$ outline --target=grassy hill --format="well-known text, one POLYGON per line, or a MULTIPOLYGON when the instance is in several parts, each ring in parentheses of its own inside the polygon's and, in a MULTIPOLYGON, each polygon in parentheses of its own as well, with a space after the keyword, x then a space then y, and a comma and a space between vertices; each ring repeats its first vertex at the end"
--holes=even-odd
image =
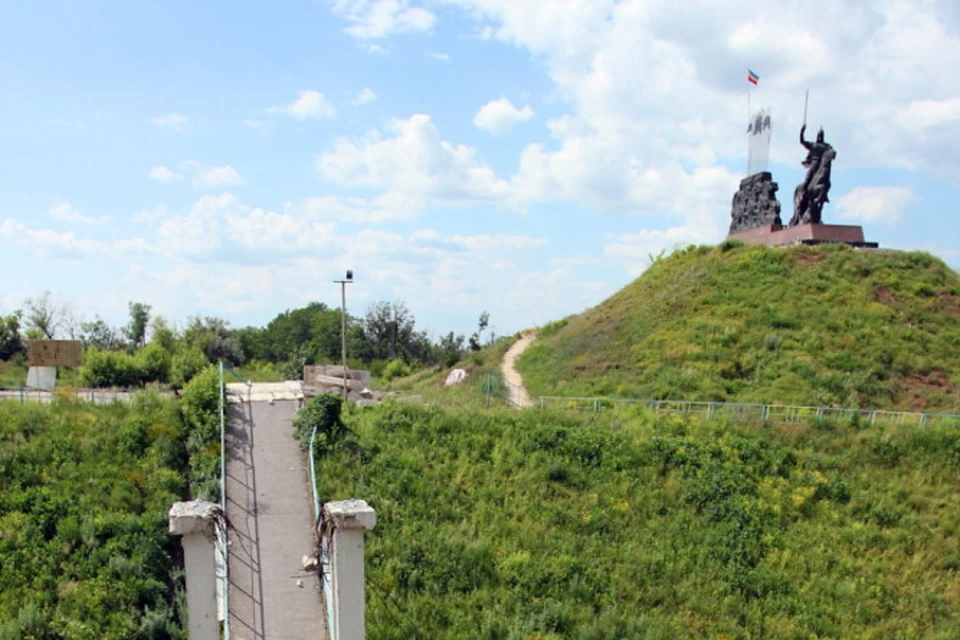
POLYGON ((537 411, 445 409, 389 403, 345 413, 350 435, 318 458, 318 489, 322 500, 362 497, 377 510, 378 526, 366 535, 368 636, 372 639, 609 640, 624 638, 954 638, 960 621, 960 543, 955 534, 960 522, 960 432, 937 428, 862 429, 825 423, 776 428, 658 418, 637 407, 620 407, 588 419, 537 411))
POLYGON ((594 309, 543 328, 539 340, 522 355, 517 364, 531 393, 570 395, 755 402, 936 411, 960 408, 960 276, 938 259, 922 252, 856 251, 844 245, 785 248, 748 247, 729 242, 717 247, 693 247, 656 261, 642 276, 594 309))

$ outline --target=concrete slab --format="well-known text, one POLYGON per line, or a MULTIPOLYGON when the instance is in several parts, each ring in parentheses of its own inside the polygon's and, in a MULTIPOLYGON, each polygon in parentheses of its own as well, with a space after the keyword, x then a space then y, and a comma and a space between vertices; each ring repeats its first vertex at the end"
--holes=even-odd
POLYGON ((292 420, 300 404, 297 400, 230 404, 227 437, 227 512, 231 522, 229 553, 230 588, 229 595, 231 640, 313 640, 327 637, 318 575, 302 570, 302 557, 314 553, 315 545, 313 506, 306 459, 292 435, 292 420))
POLYGON ((289 400, 300 400, 304 397, 303 392, 303 383, 299 381, 286 381, 282 382, 257 382, 250 385, 239 382, 226 382, 227 399, 230 403, 284 401, 289 400))

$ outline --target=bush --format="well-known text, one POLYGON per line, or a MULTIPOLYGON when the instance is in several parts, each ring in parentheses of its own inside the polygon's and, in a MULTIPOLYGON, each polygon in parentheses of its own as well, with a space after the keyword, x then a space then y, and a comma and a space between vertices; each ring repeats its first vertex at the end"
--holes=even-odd
POLYGON ((173 356, 171 362, 169 379, 171 386, 175 389, 181 389, 197 374, 210 364, 207 358, 201 350, 196 347, 188 346, 177 351, 173 356))
POLYGON ((209 366, 193 377, 184 389, 180 406, 187 437, 186 441, 190 467, 189 476, 191 494, 193 498, 200 498, 216 502, 219 498, 220 426, 219 404, 220 400, 219 373, 217 367, 209 366))
POLYGON ((92 347, 84 354, 84 362, 80 369, 80 376, 81 384, 90 387, 132 387, 140 384, 141 376, 134 358, 125 352, 107 351, 92 347))
POLYGON ((295 435, 304 449, 308 447, 313 428, 317 427, 316 451, 322 451, 333 446, 342 440, 347 431, 341 417, 343 400, 341 396, 328 393, 324 393, 314 397, 298 412, 294 420, 295 435))
POLYGON ((411 374, 412 370, 411 366, 401 359, 398 358, 391 361, 384 367, 382 375, 383 380, 388 382, 401 377, 405 377, 411 374))
POLYGON ((134 359, 141 383, 154 382, 165 383, 169 381, 172 360, 171 355, 160 344, 152 342, 138 351, 134 359))

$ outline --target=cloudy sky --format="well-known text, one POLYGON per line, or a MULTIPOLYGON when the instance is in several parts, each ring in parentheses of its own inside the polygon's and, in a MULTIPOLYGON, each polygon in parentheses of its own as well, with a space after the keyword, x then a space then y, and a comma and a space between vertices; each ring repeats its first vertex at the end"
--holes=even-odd
POLYGON ((804 153, 797 141, 805 89, 810 89, 809 123, 823 128, 838 152, 825 222, 863 224, 868 238, 894 248, 923 248, 960 267, 960 65, 960 20, 956 0, 817 0, 766 2, 728 0, 341 0, 116 2, 107 0, 65 0, 57 2, 4 2, 0 8, 0 265, 8 276, 0 294, 0 314, 18 307, 26 296, 49 290, 83 314, 123 323, 128 299, 145 302, 176 321, 197 314, 226 316, 234 326, 263 323, 280 311, 314 300, 339 305, 339 289, 331 281, 354 268, 347 304, 357 314, 377 299, 404 300, 425 328, 469 332, 484 309, 498 333, 511 332, 587 309, 630 282, 664 249, 723 240, 728 226, 730 201, 746 168, 747 68, 761 75, 751 103, 771 107, 775 124, 771 162, 787 220, 804 153))

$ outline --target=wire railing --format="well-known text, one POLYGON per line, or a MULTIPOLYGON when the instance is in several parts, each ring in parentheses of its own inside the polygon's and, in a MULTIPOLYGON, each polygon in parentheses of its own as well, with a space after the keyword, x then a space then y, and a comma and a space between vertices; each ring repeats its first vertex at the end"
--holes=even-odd
MULTIPOLYGON (((219 374, 219 402, 220 424, 220 475, 219 479, 220 507, 223 513, 227 514, 226 477, 226 401, 225 372, 228 372, 240 381, 250 386, 250 382, 239 375, 228 365, 220 360, 218 364, 219 374)), ((229 559, 228 555, 229 547, 228 527, 222 527, 218 541, 222 565, 221 581, 223 612, 223 640, 230 640, 229 611, 229 559)))
POLYGON ((96 404, 107 404, 118 401, 123 402, 131 401, 135 393, 143 389, 117 388, 77 388, 66 386, 59 386, 54 390, 50 390, 26 386, 20 386, 6 387, 0 386, 0 401, 18 401, 22 404, 29 402, 49 403, 58 398, 70 398, 87 401, 96 404))
MULTIPOLYGON (((327 553, 327 547, 321 543, 320 555, 317 559, 322 569, 320 575, 323 592, 327 618, 328 637, 332 638, 336 637, 334 630, 335 618, 333 608, 333 597, 330 577, 331 573, 331 563, 327 553)), ((321 517, 321 504, 317 488, 317 482, 315 464, 315 441, 318 428, 315 424, 312 429, 309 445, 309 468, 315 518, 315 526, 319 525, 321 517)))
POLYGON ((541 409, 552 408, 597 413, 619 406, 632 405, 644 406, 657 413, 671 415, 691 415, 711 419, 725 419, 737 422, 766 422, 782 424, 796 424, 804 422, 837 420, 855 422, 866 427, 885 425, 892 426, 916 426, 922 428, 933 426, 960 426, 960 414, 898 411, 753 403, 629 399, 591 397, 539 396, 534 403, 541 409))

